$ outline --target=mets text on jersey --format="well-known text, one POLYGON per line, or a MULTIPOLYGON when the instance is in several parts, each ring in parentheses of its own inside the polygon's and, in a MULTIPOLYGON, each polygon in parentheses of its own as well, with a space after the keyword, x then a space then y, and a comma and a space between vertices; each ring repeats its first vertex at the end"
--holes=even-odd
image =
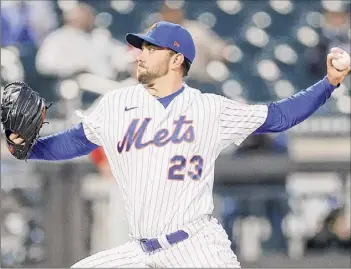
POLYGON ((138 129, 138 125, 140 119, 134 119, 130 124, 122 141, 117 142, 117 149, 120 154, 125 149, 127 153, 134 144, 136 149, 141 149, 146 147, 150 145, 154 145, 158 147, 164 146, 170 142, 176 144, 183 142, 193 142, 195 138, 194 129, 192 120, 186 120, 186 116, 180 116, 179 119, 174 121, 175 126, 172 132, 167 129, 160 129, 151 140, 142 142, 145 131, 152 118, 145 118, 138 129))

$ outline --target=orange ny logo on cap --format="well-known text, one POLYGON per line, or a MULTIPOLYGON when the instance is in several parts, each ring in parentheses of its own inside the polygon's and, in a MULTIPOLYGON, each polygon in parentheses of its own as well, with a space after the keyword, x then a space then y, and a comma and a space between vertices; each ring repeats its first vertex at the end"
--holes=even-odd
POLYGON ((174 41, 173 46, 176 47, 180 47, 180 44, 176 41, 174 41))

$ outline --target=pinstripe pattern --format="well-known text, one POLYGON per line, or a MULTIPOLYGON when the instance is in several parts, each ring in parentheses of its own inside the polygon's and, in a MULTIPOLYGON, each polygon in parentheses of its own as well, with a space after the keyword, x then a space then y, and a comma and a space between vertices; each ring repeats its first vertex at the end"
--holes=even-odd
POLYGON ((140 245, 135 241, 131 241, 119 247, 97 253, 82 260, 73 265, 72 268, 110 268, 115 267, 113 268, 122 267, 147 267, 143 261, 143 257, 145 254, 140 247, 140 245))
POLYGON ((179 243, 168 249, 156 252, 150 256, 150 266, 154 267, 171 268, 169 267, 206 268, 240 268, 240 263, 238 262, 236 257, 230 248, 230 242, 222 226, 213 218, 210 220, 202 220, 206 224, 203 228, 186 240, 179 243))
POLYGON ((240 264, 237 260, 237 258, 230 248, 230 242, 224 230, 215 218, 202 218, 186 227, 191 235, 188 239, 178 243, 167 249, 158 250, 152 253, 147 253, 143 252, 140 246, 139 241, 133 240, 119 247, 105 251, 100 252, 84 259, 73 265, 72 268, 127 268, 125 267, 138 268, 154 267, 165 268, 173 267, 214 268, 240 268, 240 264))
MULTIPOLYGON (((233 142, 238 145, 265 121, 267 114, 267 106, 242 104, 214 94, 202 94, 199 90, 191 88, 184 84, 185 88, 183 92, 174 98, 166 109, 143 86, 139 85, 111 92, 104 96, 96 107, 83 120, 84 130, 88 139, 92 142, 103 146, 114 175, 120 188, 124 200, 132 238, 150 238, 176 231, 185 225, 212 213, 213 209, 213 199, 212 195, 215 160, 223 149, 233 142), (155 136, 158 132, 163 132, 163 140, 158 141, 173 140, 158 147, 155 136), (174 155, 179 160, 184 160, 185 166, 174 171, 178 162, 172 163, 174 155), (201 174, 200 178, 191 179, 188 175, 189 170, 195 175, 201 174), (187 133, 189 141, 176 141, 187 133), (182 119, 187 122, 180 127, 176 124, 182 119), (175 174, 185 176, 181 181, 175 174), (141 129, 142 124, 145 128, 141 129)), ((178 266, 208 264, 225 266, 221 261, 226 257, 229 265, 233 264, 230 260, 232 252, 226 253, 223 249, 223 239, 217 235, 225 232, 217 229, 216 231, 210 230, 208 234, 196 237, 189 243, 180 257, 180 251, 173 247, 170 256, 160 258, 159 264, 178 266), (212 251, 205 245, 212 244, 212 251), (213 257, 208 260, 204 257, 213 257)), ((107 265, 117 263, 111 260, 107 265)))
POLYGON ((222 110, 220 116, 220 130, 222 139, 220 149, 221 151, 225 148, 230 144, 234 142, 236 145, 240 145, 245 139, 249 135, 253 132, 259 127, 263 124, 267 116, 268 107, 265 105, 247 105, 222 97, 222 110))

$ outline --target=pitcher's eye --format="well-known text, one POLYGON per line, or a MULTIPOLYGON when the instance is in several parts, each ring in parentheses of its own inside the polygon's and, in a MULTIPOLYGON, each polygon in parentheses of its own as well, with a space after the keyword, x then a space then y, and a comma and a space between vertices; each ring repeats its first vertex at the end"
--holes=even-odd
POLYGON ((150 46, 143 46, 142 49, 142 51, 146 51, 145 50, 150 53, 154 51, 156 49, 150 46))

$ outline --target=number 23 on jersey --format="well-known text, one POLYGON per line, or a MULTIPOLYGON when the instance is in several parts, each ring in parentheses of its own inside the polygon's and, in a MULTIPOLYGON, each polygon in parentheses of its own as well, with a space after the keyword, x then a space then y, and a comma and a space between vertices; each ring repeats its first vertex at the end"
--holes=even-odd
POLYGON ((184 179, 186 175, 190 177, 191 179, 195 180, 199 180, 201 177, 203 169, 202 170, 204 161, 202 157, 198 155, 195 155, 191 157, 191 158, 187 160, 184 156, 180 155, 174 155, 170 160, 170 165, 171 165, 168 171, 168 179, 171 180, 184 180, 184 179), (185 168, 187 164, 188 161, 191 166, 191 170, 185 171, 185 168))

